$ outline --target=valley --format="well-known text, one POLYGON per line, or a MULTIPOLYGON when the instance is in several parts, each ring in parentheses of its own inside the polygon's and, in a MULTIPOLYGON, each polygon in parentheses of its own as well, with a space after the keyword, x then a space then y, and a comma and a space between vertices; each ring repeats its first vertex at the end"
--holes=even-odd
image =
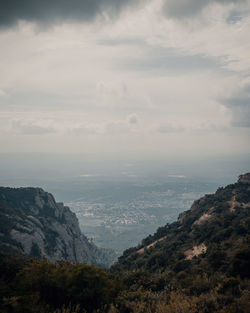
POLYGON ((90 189, 92 185, 88 185, 88 189, 83 189, 84 196, 72 201, 68 201, 66 204, 77 216, 83 233, 98 246, 112 249, 119 255, 126 249, 139 243, 146 235, 154 233, 158 227, 175 221, 180 213, 188 209, 194 200, 206 193, 212 193, 219 186, 215 183, 211 183, 196 181, 189 182, 187 179, 180 178, 171 181, 163 182, 153 182, 147 181, 143 183, 135 182, 114 182, 107 185, 103 184, 92 184, 95 188, 95 192, 90 189))

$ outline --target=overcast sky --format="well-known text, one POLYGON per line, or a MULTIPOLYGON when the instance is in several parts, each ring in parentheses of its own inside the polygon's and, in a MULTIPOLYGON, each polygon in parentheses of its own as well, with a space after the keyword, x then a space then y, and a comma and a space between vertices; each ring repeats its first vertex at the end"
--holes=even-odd
POLYGON ((91 0, 45 0, 41 1, 17 0, 0 1, 0 152, 89 153, 114 156, 159 157, 245 154, 250 152, 250 1, 238 0, 91 0))

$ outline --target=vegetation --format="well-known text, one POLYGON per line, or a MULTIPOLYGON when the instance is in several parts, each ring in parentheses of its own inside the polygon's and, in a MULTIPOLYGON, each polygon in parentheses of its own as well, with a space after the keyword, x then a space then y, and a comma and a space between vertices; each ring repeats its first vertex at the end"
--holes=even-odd
POLYGON ((189 274, 185 270, 177 273, 171 271, 167 271, 160 274, 154 274, 141 270, 133 272, 128 272, 121 278, 113 274, 109 274, 101 269, 81 264, 73 264, 63 261, 53 263, 46 260, 40 260, 21 258, 11 255, 0 254, 0 261, 1 272, 0 279, 0 312, 5 313, 78 313, 100 312, 115 313, 143 313, 184 312, 182 313, 199 312, 242 313, 249 312, 250 291, 249 279, 233 275, 229 276, 217 271, 212 276, 198 269, 189 274))
POLYGON ((29 259, 1 253, 0 258, 0 312, 5 313, 78 313, 211 313, 249 313, 250 301, 250 200, 249 183, 239 181, 238 183, 220 189, 213 195, 207 195, 195 202, 189 211, 181 214, 178 221, 169 225, 159 228, 156 233, 145 238, 139 246, 125 251, 118 261, 108 272, 96 267, 62 261, 53 263, 46 260, 29 259))
POLYGON ((106 272, 98 268, 92 266, 80 264, 75 264, 65 261, 60 261, 53 263, 46 260, 41 260, 21 258, 11 255, 7 255, 1 254, 1 270, 0 283, 1 301, 0 299, 1 312, 13 312, 17 313, 25 312, 29 313, 42 312, 94 312, 100 310, 106 312, 113 298, 116 294, 116 289, 114 281, 110 280, 106 272))

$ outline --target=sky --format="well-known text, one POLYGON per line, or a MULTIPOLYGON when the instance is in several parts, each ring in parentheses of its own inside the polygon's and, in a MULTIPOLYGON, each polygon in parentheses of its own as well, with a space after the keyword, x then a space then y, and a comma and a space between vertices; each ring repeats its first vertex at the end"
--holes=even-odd
POLYGON ((162 158, 235 155, 245 155, 250 153, 250 0, 244 0, 59 0, 11 0, 0 2, 0 153, 25 153, 89 154, 101 158, 127 157, 141 159, 151 157, 162 158))

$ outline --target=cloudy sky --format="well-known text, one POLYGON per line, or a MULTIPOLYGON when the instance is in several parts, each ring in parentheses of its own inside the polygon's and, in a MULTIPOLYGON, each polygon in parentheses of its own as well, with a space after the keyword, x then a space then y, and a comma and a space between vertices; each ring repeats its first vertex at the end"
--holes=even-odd
POLYGON ((126 155, 142 158, 146 156, 162 156, 229 155, 250 153, 250 1, 246 0, 50 0, 38 1, 20 0, 0 1, 0 152, 88 153, 111 156, 126 155))

